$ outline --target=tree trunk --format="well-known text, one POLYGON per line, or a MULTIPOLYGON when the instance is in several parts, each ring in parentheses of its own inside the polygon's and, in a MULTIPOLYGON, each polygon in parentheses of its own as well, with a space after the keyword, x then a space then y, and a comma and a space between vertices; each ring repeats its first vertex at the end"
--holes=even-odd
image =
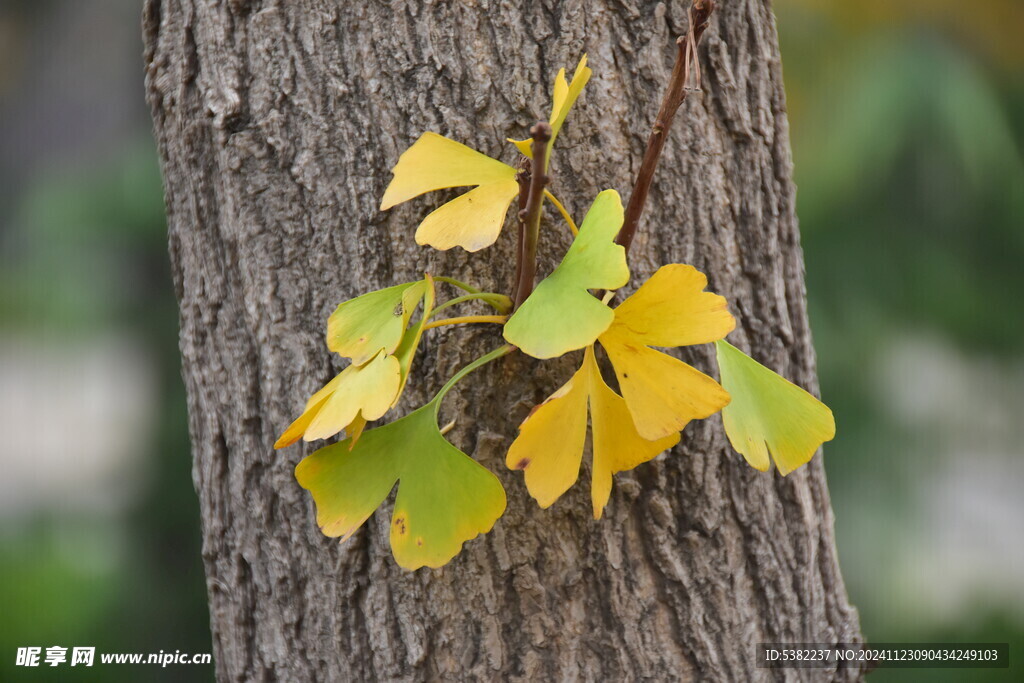
MULTIPOLYGON (((718 417, 689 425, 675 451, 618 477, 603 521, 591 519, 589 473, 550 510, 540 511, 502 459, 522 417, 576 369, 578 354, 545 364, 514 354, 473 375, 445 400, 442 419, 459 418, 450 440, 500 476, 510 499, 504 517, 442 570, 402 571, 390 558, 386 514, 377 514, 344 545, 320 535, 311 498, 294 480, 293 467, 312 445, 275 452, 271 444, 311 395, 342 366, 323 344, 326 317, 342 299, 429 273, 458 276, 492 290, 510 290, 515 230, 507 225, 497 245, 474 255, 417 248, 411 236, 419 217, 443 199, 434 195, 382 213, 376 209, 396 158, 423 131, 436 131, 515 164, 507 136, 522 137, 531 123, 547 115, 553 74, 588 51, 594 76, 557 143, 552 170, 555 190, 579 219, 597 192, 610 186, 627 195, 675 56, 674 37, 685 32, 688 3, 610 0, 341 2, 337 0, 147 0, 144 16, 146 83, 162 159, 197 489, 200 501, 215 657, 219 680, 533 679, 538 680, 856 678, 857 672, 756 669, 753 648, 758 641, 859 641, 857 613, 849 604, 837 562, 829 500, 821 457, 788 477, 754 471, 728 446, 718 417)), ((665 262, 689 262, 709 275, 711 289, 726 296, 739 325, 731 340, 792 380, 816 391, 778 45, 769 0, 722 0, 700 49, 705 94, 688 97, 675 122, 630 259, 634 287, 665 262)), ((399 415, 418 405, 462 364, 501 343, 498 329, 443 328, 427 334, 399 415)), ((551 270, 568 243, 561 230, 549 227, 542 238, 541 274, 551 270)), ((712 346, 684 353, 682 357, 712 374, 712 346)))

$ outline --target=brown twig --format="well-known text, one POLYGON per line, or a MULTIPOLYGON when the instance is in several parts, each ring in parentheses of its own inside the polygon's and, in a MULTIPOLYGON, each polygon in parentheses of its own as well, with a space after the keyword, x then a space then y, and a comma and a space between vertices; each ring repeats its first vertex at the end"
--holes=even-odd
POLYGON ((531 128, 532 146, 532 165, 527 205, 520 213, 520 218, 524 226, 521 265, 514 301, 516 309, 532 292, 536 276, 536 254, 539 237, 541 213, 544 190, 550 179, 545 173, 547 146, 552 134, 551 126, 542 120, 531 128))
POLYGON ((709 18, 715 7, 715 0, 693 0, 689 13, 689 28, 687 34, 677 39, 678 51, 670 82, 648 140, 647 146, 625 212, 623 226, 614 240, 628 251, 637 231, 657 165, 676 112, 687 95, 691 72, 694 76, 694 89, 699 90, 701 79, 696 47, 708 25, 709 18))
POLYGON ((522 275, 525 238, 525 212, 527 205, 529 193, 531 172, 531 160, 523 155, 518 163, 518 172, 515 177, 519 185, 517 221, 516 271, 511 292, 513 297, 517 294, 522 275))

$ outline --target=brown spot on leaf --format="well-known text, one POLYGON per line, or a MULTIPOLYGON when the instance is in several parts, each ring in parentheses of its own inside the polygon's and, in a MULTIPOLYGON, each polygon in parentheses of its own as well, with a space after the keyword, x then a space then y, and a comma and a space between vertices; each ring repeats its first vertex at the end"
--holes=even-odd
POLYGON ((407 531, 406 521, 404 517, 395 517, 394 524, 398 530, 399 534, 404 535, 407 531))
POLYGON ((416 541, 417 546, 421 546, 423 545, 423 541, 422 537, 418 537, 416 541))
POLYGON ((526 468, 531 462, 530 458, 523 458, 515 464, 515 469, 521 470, 526 468))

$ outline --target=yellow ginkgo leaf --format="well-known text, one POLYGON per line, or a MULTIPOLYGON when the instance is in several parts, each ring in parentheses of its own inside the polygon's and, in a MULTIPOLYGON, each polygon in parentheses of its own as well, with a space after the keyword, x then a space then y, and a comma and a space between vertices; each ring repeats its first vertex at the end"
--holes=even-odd
POLYGON ((785 475, 807 463, 822 444, 835 437, 835 422, 831 410, 814 396, 756 361, 722 339, 715 343, 723 387, 732 395, 732 401, 723 411, 723 423, 731 444, 755 469, 766 471, 770 466, 769 455, 774 460, 781 474, 785 475))
POLYGON ((339 374, 309 398, 301 415, 291 423, 274 444, 275 449, 285 448, 297 442, 303 435, 326 401, 330 397, 341 380, 341 375, 339 374))
POLYGON ((458 246, 472 252, 493 244, 500 232, 510 203, 519 191, 516 169, 459 143, 434 133, 426 132, 402 154, 393 170, 394 176, 382 199, 381 211, 428 192, 453 187, 478 186, 473 190, 443 205, 428 215, 416 230, 416 242, 443 250, 458 246))
POLYGON ((504 328, 504 338, 532 357, 544 359, 556 357, 591 344, 612 324, 615 315, 608 306, 589 293, 589 289, 613 289, 626 285, 629 277, 624 248, 613 241, 623 221, 623 209, 618 193, 613 190, 605 190, 598 195, 586 216, 575 239, 558 267, 538 285, 536 289, 510 318, 504 328))
POLYGON ((507 454, 506 463, 509 468, 523 470, 527 489, 543 509, 550 506, 577 481, 585 443, 588 401, 592 420, 593 458, 591 494, 594 518, 599 520, 610 495, 613 474, 630 469, 653 458, 678 443, 679 433, 654 441, 643 439, 637 432, 625 403, 603 380, 594 355, 593 346, 588 346, 585 352, 583 364, 570 380, 544 402, 535 408, 520 427, 520 433, 507 454))
POLYGON ((321 405, 303 435, 304 440, 311 441, 330 437, 354 422, 359 415, 368 421, 379 419, 389 410, 398 393, 401 381, 401 372, 398 360, 393 356, 381 352, 363 366, 350 365, 337 376, 338 381, 330 395, 321 405))
POLYGON ((593 449, 592 498, 594 518, 599 520, 610 495, 612 484, 612 474, 632 469, 676 445, 680 440, 680 434, 676 432, 657 440, 648 440, 639 434, 624 399, 613 391, 603 380, 593 354, 593 347, 589 347, 584 363, 589 365, 591 376, 591 388, 590 403, 592 419, 593 449))
MULTIPOLYGON (((577 66, 571 82, 567 83, 564 68, 559 71, 554 82, 551 115, 549 121, 552 130, 552 134, 548 144, 547 162, 550 162, 550 153, 557 135, 569 112, 592 75, 592 71, 587 66, 587 55, 584 54, 577 66)), ((532 140, 528 138, 524 140, 511 140, 523 155, 532 159, 532 140)))
POLYGON ((520 427, 520 433, 507 452, 506 463, 510 469, 523 470, 526 485, 530 494, 543 509, 549 507, 577 481, 585 443, 587 423, 587 406, 589 391, 589 377, 586 368, 582 367, 566 383, 543 402, 534 408, 520 427))
POLYGON ((639 289, 616 308, 614 327, 624 334, 628 333, 635 340, 651 346, 670 347, 704 344, 723 338, 735 328, 735 320, 730 313, 724 297, 704 290, 708 283, 705 275, 692 266, 681 264, 668 264, 658 269, 639 289))
POLYGON ((613 323, 599 338, 613 365, 621 391, 640 435, 652 441, 682 430, 690 420, 706 418, 722 409, 729 401, 729 394, 711 378, 679 360, 653 349, 649 345, 668 347, 710 342, 723 337, 734 328, 735 323, 722 297, 703 290, 707 283, 706 277, 690 265, 671 264, 661 268, 615 310, 613 323))
POLYGON ((722 409, 729 402, 729 396, 720 385, 711 378, 678 359, 640 344, 635 344, 612 335, 605 335, 600 338, 615 370, 621 392, 633 417, 638 432, 646 438, 657 439, 682 430, 691 420, 706 418, 722 409))
POLYGON ((361 366, 351 364, 311 397, 307 403, 304 412, 288 427, 275 444, 275 448, 284 448, 296 442, 300 437, 308 441, 330 437, 351 425, 358 425, 359 419, 374 420, 384 415, 394 402, 401 386, 401 369, 398 359, 380 351, 374 358, 361 366))

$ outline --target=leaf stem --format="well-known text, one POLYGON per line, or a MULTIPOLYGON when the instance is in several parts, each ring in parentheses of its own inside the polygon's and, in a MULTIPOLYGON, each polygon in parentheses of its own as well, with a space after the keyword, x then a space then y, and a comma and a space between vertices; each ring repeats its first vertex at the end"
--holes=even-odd
POLYGON ((532 168, 527 206, 520 214, 524 224, 524 233, 522 267, 514 298, 516 309, 529 295, 533 289, 536 276, 536 255, 539 238, 541 214, 545 188, 550 180, 545 171, 546 166, 547 144, 552 134, 552 128, 546 121, 540 121, 531 128, 532 146, 532 168))
POLYGON ((454 385, 470 373, 482 366, 513 351, 516 347, 510 344, 505 344, 473 361, 461 369, 442 387, 431 401, 432 403, 436 403, 435 410, 439 407, 440 401, 451 389, 454 385))
POLYGON ((689 13, 689 29, 687 35, 677 39, 678 51, 670 82, 648 140, 647 146, 625 211, 624 222, 615 241, 628 251, 637 231, 658 162, 675 115, 688 91, 687 86, 691 73, 695 74, 696 90, 700 87, 700 73, 697 58, 696 47, 708 25, 709 18, 715 7, 715 0, 693 0, 689 13))
POLYGON ((456 287, 471 294, 478 294, 482 291, 465 283, 450 277, 442 276, 433 276, 434 280, 448 284, 456 287))
POLYGON ((507 321, 508 315, 475 315, 473 316, 465 316, 449 318, 429 322, 422 328, 425 330, 449 325, 479 323, 493 323, 502 324, 507 321))
POLYGON ((468 294, 453 298, 445 302, 433 309, 432 315, 436 315, 440 311, 446 308, 460 304, 468 301, 479 300, 489 305, 501 314, 508 314, 511 310, 511 299, 507 296, 502 294, 486 292, 482 292, 474 294, 468 294))
POLYGON ((578 234, 579 231, 577 226, 569 213, 558 199, 549 190, 545 189, 544 193, 546 198, 554 205, 568 225, 574 236, 578 234))

